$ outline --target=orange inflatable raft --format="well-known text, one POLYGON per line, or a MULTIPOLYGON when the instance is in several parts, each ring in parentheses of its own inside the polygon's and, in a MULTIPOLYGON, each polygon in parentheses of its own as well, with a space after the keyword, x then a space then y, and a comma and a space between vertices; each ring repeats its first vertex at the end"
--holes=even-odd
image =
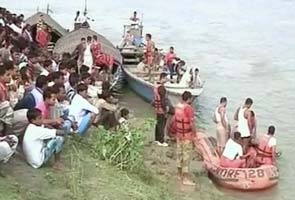
POLYGON ((270 165, 263 165, 257 168, 225 168, 220 166, 220 158, 212 144, 207 135, 203 133, 198 133, 195 142, 196 150, 202 155, 204 162, 206 170, 207 169, 209 177, 216 183, 221 186, 227 188, 248 191, 262 190, 273 186, 277 184, 279 177, 279 173, 277 167, 270 165))

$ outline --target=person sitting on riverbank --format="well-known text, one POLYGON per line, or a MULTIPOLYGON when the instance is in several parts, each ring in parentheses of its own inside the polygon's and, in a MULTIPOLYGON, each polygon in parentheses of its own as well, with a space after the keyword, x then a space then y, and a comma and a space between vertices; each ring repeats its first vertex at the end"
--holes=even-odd
POLYGON ((13 135, 7 135, 9 136, 0 137, 0 162, 2 162, 6 163, 16 151, 16 148, 18 144, 18 140, 17 136, 13 135))
POLYGON ((55 104, 57 100, 56 101, 56 96, 58 92, 55 88, 52 88, 50 87, 46 89, 43 94, 43 101, 36 105, 36 108, 40 110, 41 112, 42 119, 43 125, 44 125, 49 128, 57 128, 62 126, 64 122, 64 120, 59 116, 58 118, 54 119, 52 119, 50 115, 51 111, 51 109, 55 104))
POLYGON ((71 104, 69 108, 69 116, 74 118, 73 121, 76 121, 78 126, 78 131, 77 131, 79 135, 84 135, 93 122, 95 124, 97 123, 96 119, 99 112, 98 108, 93 105, 87 100, 88 98, 87 92, 88 88, 86 84, 80 83, 77 87, 77 92, 74 96, 71 102, 71 104))
POLYGON ((276 165, 276 148, 277 142, 275 137, 274 136, 275 132, 275 128, 274 126, 270 126, 269 125, 267 134, 264 135, 260 138, 257 150, 257 153, 256 162, 261 165, 276 165))
POLYGON ((125 108, 122 108, 120 111, 120 117, 118 121, 121 128, 126 129, 124 130, 129 130, 129 126, 128 122, 129 116, 129 110, 125 108))
POLYGON ((36 105, 40 104, 43 100, 43 92, 48 86, 48 80, 46 76, 42 75, 41 75, 37 77, 34 89, 29 93, 24 96, 16 105, 14 108, 14 110, 26 109, 30 109, 35 107, 36 105))
POLYGON ((9 98, 8 89, 7 84, 10 83, 11 79, 11 73, 12 75, 14 69, 13 66, 5 64, 4 62, 4 65, 0 65, 0 136, 3 135, 5 135, 8 127, 12 125, 13 114, 13 110, 10 103, 9 98))
POLYGON ((62 72, 58 71, 56 72, 52 72, 52 73, 48 75, 49 86, 53 86, 55 84, 60 84, 64 85, 65 83, 65 78, 62 72))
POLYGON ((43 122, 42 118, 42 114, 40 110, 36 108, 32 108, 27 113, 27 118, 30 123, 26 129, 24 136, 23 145, 23 151, 27 161, 33 168, 39 168, 43 165, 48 162, 51 157, 55 156, 55 160, 54 167, 58 169, 61 169, 60 153, 63 147, 65 131, 55 129, 51 129, 42 127, 43 122))
POLYGON ((242 146, 243 142, 241 136, 242 135, 238 132, 235 132, 234 134, 234 138, 229 138, 227 142, 226 143, 225 148, 223 152, 220 160, 220 164, 222 167, 229 168, 242 168, 246 167, 246 161, 243 153, 243 149, 242 146))
POLYGON ((66 88, 66 93, 68 101, 71 103, 74 97, 77 93, 77 90, 76 89, 80 81, 80 75, 77 73, 71 73, 69 77, 69 86, 68 84, 66 88))

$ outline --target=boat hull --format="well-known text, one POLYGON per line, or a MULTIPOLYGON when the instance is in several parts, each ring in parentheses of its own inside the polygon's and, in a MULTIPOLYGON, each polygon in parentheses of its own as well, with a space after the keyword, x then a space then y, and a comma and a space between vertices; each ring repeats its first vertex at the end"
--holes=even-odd
POLYGON ((279 176, 278 170, 276 166, 268 165, 263 165, 257 168, 225 168, 220 166, 220 159, 208 137, 203 133, 198 133, 195 142, 196 149, 202 156, 204 160, 205 167, 207 170, 210 178, 217 184, 223 187, 233 189, 247 191, 253 191, 266 189, 278 184, 279 176))
MULTIPOLYGON (((126 81, 127 79, 128 84, 132 90, 146 101, 150 103, 153 101, 154 95, 153 91, 154 89, 154 85, 137 77, 126 69, 125 67, 124 69, 125 75, 126 81)), ((176 89, 170 89, 166 87, 169 101, 170 102, 172 106, 174 106, 181 101, 181 96, 184 91, 187 91, 184 89, 179 89, 177 92, 176 89)), ((198 95, 195 95, 193 96, 193 100, 195 100, 197 96, 202 92, 202 88, 198 93, 198 95)))

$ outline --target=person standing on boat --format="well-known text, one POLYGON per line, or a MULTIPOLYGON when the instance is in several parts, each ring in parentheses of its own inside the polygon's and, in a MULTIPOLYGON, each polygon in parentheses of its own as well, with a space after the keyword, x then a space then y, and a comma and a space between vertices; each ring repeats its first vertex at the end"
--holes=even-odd
POLYGON ((178 176, 182 181, 183 185, 189 185, 193 186, 196 184, 190 179, 189 174, 189 166, 191 157, 191 153, 193 148, 193 142, 192 142, 196 135, 196 130, 194 116, 194 111, 191 105, 193 98, 191 92, 185 91, 182 95, 182 102, 178 103, 175 108, 174 123, 175 123, 177 148, 176 150, 177 154, 177 162, 178 176))
POLYGON ((76 14, 76 16, 74 20, 74 30, 76 30, 80 28, 81 26, 80 20, 79 22, 78 20, 80 16, 80 11, 77 11, 76 14))
POLYGON ((84 53, 84 57, 83 55, 84 59, 83 64, 84 65, 89 67, 89 71, 87 72, 91 73, 92 72, 93 62, 93 58, 91 50, 92 38, 93 37, 89 36, 87 38, 86 47, 84 53))
POLYGON ((169 51, 165 56, 165 63, 170 73, 170 78, 172 81, 173 77, 174 71, 174 66, 173 62, 176 57, 176 55, 174 51, 174 47, 170 47, 169 51))
POLYGON ((220 100, 220 105, 215 109, 214 116, 214 121, 217 125, 216 129, 217 137, 217 151, 219 155, 221 155, 225 147, 225 145, 229 137, 230 130, 230 126, 228 122, 228 119, 226 115, 227 98, 226 97, 222 97, 220 100))
POLYGON ((130 19, 132 22, 130 23, 134 24, 138 24, 140 20, 137 16, 137 11, 134 11, 133 14, 132 18, 131 16, 130 19))
POLYGON ((165 73, 161 73, 160 75, 160 79, 156 86, 154 88, 154 101, 153 103, 155 108, 156 114, 156 119, 157 121, 155 129, 155 141, 157 145, 165 147, 169 145, 168 144, 164 142, 164 136, 166 123, 166 119, 167 107, 168 107, 166 99, 166 90, 164 85, 167 81, 167 74, 165 73))
POLYGON ((75 52, 76 57, 77 55, 77 61, 78 71, 80 74, 80 68, 82 67, 84 60, 84 52, 86 48, 86 38, 82 37, 84 38, 81 38, 80 44, 78 44, 74 52, 75 52))
POLYGON ((49 32, 48 33, 48 28, 46 24, 43 24, 42 29, 38 30, 37 29, 36 40, 37 41, 41 49, 45 52, 47 52, 48 43, 50 42, 51 38, 51 36, 49 32))
POLYGON ((269 132, 261 137, 259 143, 257 150, 256 162, 261 165, 265 164, 270 165, 276 165, 276 146, 277 142, 275 136, 274 138, 275 131, 275 127, 273 126, 269 126, 268 131, 269 132))
POLYGON ((243 138, 243 146, 244 152, 248 152, 246 148, 251 138, 250 128, 249 126, 251 123, 251 111, 250 109, 253 103, 253 101, 251 98, 247 98, 244 105, 237 109, 234 119, 237 120, 238 120, 238 125, 237 129, 240 133, 241 134, 241 138, 243 138))
POLYGON ((98 40, 97 36, 95 35, 94 34, 93 39, 91 46, 91 50, 93 59, 96 66, 99 66, 106 70, 107 72, 112 73, 113 69, 114 61, 114 57, 110 55, 106 54, 103 52, 101 43, 98 40))
POLYGON ((144 56, 145 54, 145 63, 147 66, 149 72, 149 76, 150 74, 153 69, 154 60, 155 44, 152 40, 152 35, 148 33, 147 35, 146 33, 146 46, 144 56))

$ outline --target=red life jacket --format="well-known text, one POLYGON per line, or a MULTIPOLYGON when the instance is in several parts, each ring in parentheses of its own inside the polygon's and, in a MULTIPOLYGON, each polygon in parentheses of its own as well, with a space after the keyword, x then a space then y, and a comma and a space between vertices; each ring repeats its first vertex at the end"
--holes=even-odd
POLYGON ((172 117, 169 124, 168 125, 168 133, 169 137, 174 138, 176 137, 177 131, 175 119, 175 116, 172 116, 172 117))
POLYGON ((175 121, 176 125, 177 138, 181 140, 189 140, 193 139, 192 120, 193 119, 188 118, 185 113, 185 108, 189 107, 190 105, 182 103, 179 103, 175 108, 175 121))
POLYGON ((162 107, 161 100, 162 100, 160 95, 158 91, 159 87, 163 85, 159 84, 157 84, 154 88, 154 104, 155 110, 157 114, 163 114, 165 113, 163 108, 162 107))
POLYGON ((270 140, 273 137, 267 137, 265 134, 261 139, 257 148, 257 161, 260 163, 264 163, 264 159, 268 159, 272 158, 272 147, 269 147, 268 144, 270 140))

